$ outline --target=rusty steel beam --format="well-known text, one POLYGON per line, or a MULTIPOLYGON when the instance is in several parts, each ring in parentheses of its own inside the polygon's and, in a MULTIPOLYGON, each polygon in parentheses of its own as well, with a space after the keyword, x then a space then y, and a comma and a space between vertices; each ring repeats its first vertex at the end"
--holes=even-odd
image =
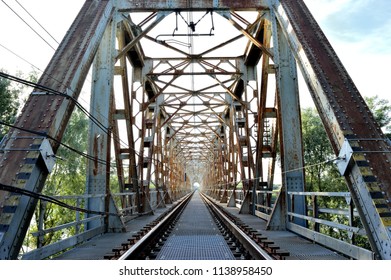
POLYGON ((390 164, 391 160, 390 145, 363 99, 351 78, 343 66, 335 52, 308 9, 302 0, 282 0, 274 1, 273 8, 298 61, 317 108, 319 112, 336 155, 342 157, 338 164, 345 178, 367 233, 372 247, 378 258, 391 259, 391 179, 390 164))
MULTIPOLYGON (((305 190, 304 165, 303 145, 302 136, 300 109, 299 93, 296 62, 293 51, 291 49, 288 40, 282 32, 282 28, 278 23, 272 10, 270 19, 273 33, 273 43, 275 54, 274 61, 276 65, 276 85, 278 112, 278 123, 280 134, 281 169, 282 177, 282 186, 280 194, 276 202, 271 216, 267 224, 268 228, 275 229, 285 229, 288 221, 287 214, 289 211, 305 215, 306 211, 306 206, 304 197, 296 196, 292 202, 288 199, 287 192, 297 191, 301 192, 305 190)), ((302 226, 306 226, 305 220, 295 218, 291 221, 302 226)))
POLYGON ((175 10, 192 11, 219 10, 232 10, 230 9, 241 11, 239 10, 254 11, 259 10, 268 9, 268 5, 266 0, 248 0, 244 1, 228 0, 195 0, 191 1, 185 0, 161 0, 139 1, 121 0, 123 1, 119 1, 119 12, 152 12, 169 10, 170 11, 175 10))
MULTIPOLYGON (((133 123, 134 119, 131 111, 132 106, 131 89, 128 74, 128 69, 125 55, 118 60, 120 64, 118 73, 121 77, 122 94, 124 107, 124 119, 126 127, 126 137, 129 148, 126 154, 129 161, 128 174, 129 172, 128 179, 123 176, 119 176, 119 181, 121 187, 122 185, 124 191, 126 186, 127 191, 133 191, 137 193, 139 187, 139 183, 137 175, 136 162, 134 138, 133 123)), ((119 26, 119 30, 117 32, 117 39, 119 48, 121 49, 126 45, 127 35, 131 37, 134 36, 126 22, 119 26)), ((116 151, 117 171, 119 175, 125 174, 123 161, 122 157, 122 153, 116 151)), ((116 150, 120 150, 120 145, 119 141, 120 137, 119 133, 118 122, 116 121, 114 126, 117 131, 118 142, 113 143, 115 147, 118 146, 116 150)), ((124 201, 124 208, 133 205, 128 205, 131 201, 124 201)), ((143 57, 138 57, 140 54, 137 50, 137 61, 141 61, 143 57)), ((133 58, 128 58, 134 66, 135 62, 132 63, 133 58)))
POLYGON ((270 57, 271 58, 273 58, 274 55, 272 50, 264 46, 262 42, 261 42, 251 34, 249 30, 245 29, 238 23, 229 16, 228 16, 225 14, 222 15, 237 29, 246 37, 257 47, 264 53, 270 57))
MULTIPOLYGON (((48 154, 56 152, 75 104, 71 98, 77 99, 106 27, 111 18, 114 9, 111 1, 106 0, 102 1, 86 1, 67 34, 56 51, 51 61, 39 80, 39 84, 66 94, 70 97, 47 95, 39 90, 34 90, 27 101, 21 114, 16 122, 15 126, 38 132, 42 135, 47 135, 56 140, 51 142, 49 146, 45 148, 48 154)), ((16 130, 12 130, 5 145, 6 149, 13 147, 13 151, 0 154, 0 183, 40 193, 50 169, 45 163, 47 157, 40 154, 39 150, 43 148, 43 138, 33 134, 16 130)), ((0 255, 0 259, 13 259, 17 257, 38 200, 8 193, 0 192, 0 255)))
POLYGON ((116 60, 129 53, 130 50, 136 46, 143 37, 161 22, 167 15, 164 13, 159 13, 156 18, 154 22, 150 25, 143 31, 136 35, 136 37, 132 38, 132 40, 125 46, 120 50, 116 57, 116 60))
MULTIPOLYGON (((113 62, 115 54, 115 46, 117 22, 117 17, 115 15, 106 28, 93 62, 92 74, 94 82, 91 88, 90 109, 99 123, 99 126, 94 122, 89 122, 88 149, 88 153, 95 159, 87 162, 87 172, 86 193, 94 196, 105 195, 104 204, 99 197, 92 197, 87 200, 87 209, 93 211, 99 211, 109 213, 119 213, 111 194, 110 189, 111 143, 111 136, 112 132, 110 126, 112 122, 113 114, 112 110, 114 97, 113 94, 113 86, 115 70, 113 62)), ((110 232, 119 232, 126 228, 119 216, 106 215, 104 220, 97 220, 89 222, 85 225, 87 230, 93 229, 101 227, 110 232)), ((86 217, 91 217, 96 215, 87 213, 86 217)))

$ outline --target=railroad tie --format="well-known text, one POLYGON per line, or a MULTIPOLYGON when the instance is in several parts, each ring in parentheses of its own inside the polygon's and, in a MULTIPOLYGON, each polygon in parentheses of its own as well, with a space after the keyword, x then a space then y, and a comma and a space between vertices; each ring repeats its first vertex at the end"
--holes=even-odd
POLYGON ((122 246, 120 247, 116 247, 112 249, 112 251, 115 255, 115 257, 118 257, 122 254, 121 253, 123 250, 122 246))
POLYGON ((134 238, 130 238, 126 240, 128 241, 130 245, 132 245, 136 243, 136 239, 134 238))
POLYGON ((290 256, 290 253, 288 251, 282 250, 276 250, 274 253, 274 255, 277 255, 280 260, 285 260, 287 256, 290 256))
POLYGON ((103 259, 107 260, 111 260, 115 258, 116 258, 116 257, 115 253, 108 253, 104 255, 103 258, 103 259))

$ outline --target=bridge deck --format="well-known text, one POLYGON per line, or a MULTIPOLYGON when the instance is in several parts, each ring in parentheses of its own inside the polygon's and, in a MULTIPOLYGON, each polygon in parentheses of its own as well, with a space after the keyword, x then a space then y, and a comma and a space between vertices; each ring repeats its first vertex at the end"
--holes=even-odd
POLYGON ((186 207, 180 217, 172 233, 163 246, 157 256, 157 259, 164 260, 216 260, 235 259, 235 258, 222 235, 218 229, 212 217, 200 196, 199 192, 195 192, 191 200, 186 207))
POLYGON ((235 207, 226 207, 226 204, 218 203, 222 206, 229 212, 233 214, 250 227, 256 229, 269 239, 274 242, 274 245, 278 245, 281 249, 289 252, 291 254, 285 258, 288 260, 347 260, 347 258, 331 250, 299 236, 296 234, 289 231, 274 231, 266 230, 266 221, 263 220, 255 216, 248 214, 239 214, 239 209, 235 207))
MULTIPOLYGON (((180 260, 235 259, 213 221, 206 207, 201 200, 197 192, 193 197, 179 219, 173 233, 168 239, 157 256, 157 259, 173 260, 171 259, 180 260)), ((246 224, 259 231, 282 249, 290 252, 290 256, 286 257, 287 260, 346 260, 346 258, 328 249, 303 238, 291 232, 285 231, 270 231, 266 230, 266 222, 259 218, 248 214, 239 214, 239 208, 228 207, 224 204, 220 204, 228 211, 238 217, 246 224)), ((169 209, 173 205, 167 205, 167 208, 160 208, 155 210, 155 215, 148 215, 139 217, 128 222, 127 227, 127 231, 123 233, 108 233, 92 239, 85 243, 55 258, 62 260, 94 260, 103 259, 105 254, 111 253, 112 248, 119 246, 144 226, 157 218, 160 214, 169 209)))
POLYGON ((168 210, 177 203, 166 205, 166 208, 159 208, 154 211, 154 215, 145 215, 137 217, 127 222, 126 227, 126 232, 120 233, 108 233, 95 237, 88 241, 62 254, 55 258, 59 260, 102 260, 106 254, 112 253, 112 248, 119 247, 123 243, 127 241, 127 239, 132 237, 132 235, 137 233, 141 229, 149 223, 153 222, 158 216, 168 210))

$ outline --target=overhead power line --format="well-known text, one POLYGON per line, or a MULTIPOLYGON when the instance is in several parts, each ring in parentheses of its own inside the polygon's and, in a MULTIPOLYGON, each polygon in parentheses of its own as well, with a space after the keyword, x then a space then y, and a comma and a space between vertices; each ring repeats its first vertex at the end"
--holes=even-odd
POLYGON ((4 48, 6 50, 14 55, 28 64, 37 70, 41 72, 43 72, 40 68, 28 61, 27 60, 16 53, 2 44, 0 42, 0 47, 4 48))
POLYGON ((3 0, 1 0, 4 4, 5 5, 21 20, 38 36, 51 48, 55 51, 56 49, 42 36, 28 23, 11 7, 3 0))
MULTIPOLYGON (((16 77, 6 73, 0 72, 0 76, 9 80, 23 84, 27 86, 35 88, 47 93, 64 97, 72 100, 79 109, 96 125, 106 134, 110 137, 113 137, 113 141, 122 141, 117 134, 118 140, 114 138, 110 129, 106 127, 97 119, 74 98, 66 94, 45 86, 29 81, 16 77)), ((19 127, 0 121, 0 124, 5 125, 5 126, 23 131, 40 136, 46 137, 65 147, 74 152, 88 159, 93 161, 97 161, 104 165, 108 165, 109 162, 95 157, 86 153, 80 151, 64 143, 45 133, 27 129, 19 127)), ((160 163, 162 162, 152 157, 151 160, 160 163)), ((140 154, 134 149, 132 149, 136 155, 140 156, 140 154)), ((143 181, 142 179, 138 181, 143 181)))
POLYGON ((71 210, 76 211, 83 212, 83 213, 100 215, 107 216, 105 215, 114 216, 119 216, 119 214, 107 212, 97 211, 90 210, 78 207, 73 206, 63 202, 50 196, 41 194, 36 192, 30 191, 26 189, 19 188, 7 185, 0 183, 0 190, 3 191, 11 192, 17 194, 23 195, 38 199, 52 203, 71 210))
POLYGON ((37 19, 26 9, 23 5, 18 2, 20 1, 15 0, 18 5, 35 21, 51 38, 58 44, 60 44, 47 30, 43 25, 39 23, 37 19))
POLYGON ((41 132, 24 128, 9 124, 0 120, 0 125, 3 125, 8 127, 11 128, 26 132, 35 135, 47 138, 55 142, 60 145, 61 145, 70 150, 90 160, 100 162, 98 163, 106 165, 107 161, 98 158, 87 154, 76 149, 60 141, 49 135, 45 132, 41 132))
POLYGON ((2 77, 25 85, 31 87, 41 90, 50 94, 61 96, 72 100, 79 109, 90 119, 101 129, 106 133, 109 134, 109 129, 103 125, 100 121, 85 109, 75 98, 71 96, 53 89, 42 85, 13 76, 6 73, 0 72, 0 77, 2 77))

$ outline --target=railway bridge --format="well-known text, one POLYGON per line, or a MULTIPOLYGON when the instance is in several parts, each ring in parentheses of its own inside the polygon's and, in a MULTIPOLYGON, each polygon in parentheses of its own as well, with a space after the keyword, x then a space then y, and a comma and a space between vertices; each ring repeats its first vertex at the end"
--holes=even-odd
POLYGON ((390 145, 343 65, 303 0, 158 0, 142 1, 120 0, 87 0, 31 93, 20 115, 0 145, 0 259, 256 259, 391 259, 391 199, 390 145), (321 118, 335 154, 334 162, 347 185, 348 192, 308 192, 305 185, 302 131, 300 112, 299 71, 303 78, 321 118), (55 153, 62 146, 87 158, 85 191, 64 197, 44 196, 46 180, 59 160, 55 153), (63 136, 75 107, 89 116, 88 150, 83 152, 62 142, 63 136), (74 221, 44 229, 45 208, 50 202, 74 212, 74 221), (344 209, 322 209, 316 202, 323 197, 336 197, 346 202, 344 209), (45 235, 73 228, 73 234, 51 244, 39 243, 45 235), (90 108, 83 108, 77 100, 85 84, 91 87, 90 108), (26 252, 21 246, 30 234, 38 238, 37 249, 26 252), (343 241, 321 231, 325 227, 347 233, 343 241), (362 248, 354 243, 357 236, 366 236, 371 248, 362 248), (332 214, 342 219, 327 220, 325 214, 332 214), (31 230, 32 221, 37 221, 36 230, 31 230), (360 224, 352 222, 359 216, 360 224))

